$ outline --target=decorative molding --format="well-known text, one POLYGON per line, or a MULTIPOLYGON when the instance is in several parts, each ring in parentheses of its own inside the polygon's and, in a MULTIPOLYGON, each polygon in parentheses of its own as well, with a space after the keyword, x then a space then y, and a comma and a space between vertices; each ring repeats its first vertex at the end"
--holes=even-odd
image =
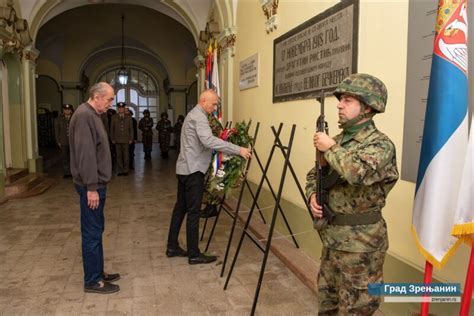
POLYGON ((205 68, 205 59, 202 54, 201 55, 198 51, 198 55, 194 58, 194 63, 197 68, 205 68))
POLYGON ((16 52, 20 54, 20 57, 23 53, 22 50, 32 42, 32 40, 29 31, 29 27, 26 19, 19 18, 13 6, 13 0, 0 0, 0 44, 3 48, 5 52, 16 52))
POLYGON ((219 50, 218 51, 219 54, 228 50, 230 51, 232 57, 234 56, 235 48, 235 43, 237 39, 236 33, 234 29, 232 28, 225 28, 221 33, 217 39, 218 43, 219 50))
POLYGON ((35 48, 31 46, 28 46, 20 53, 22 57, 23 58, 34 63, 38 57, 40 52, 35 48))
POLYGON ((260 0, 260 3, 262 7, 262 9, 267 20, 265 23, 266 28, 266 32, 269 33, 276 29, 278 26, 279 22, 279 18, 277 14, 278 7, 279 3, 279 0, 260 0))

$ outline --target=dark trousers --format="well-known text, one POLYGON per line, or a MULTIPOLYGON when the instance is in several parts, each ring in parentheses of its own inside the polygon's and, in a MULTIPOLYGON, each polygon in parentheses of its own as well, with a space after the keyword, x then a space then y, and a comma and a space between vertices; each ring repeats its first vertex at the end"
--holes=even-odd
POLYGON ((178 185, 177 200, 173 212, 170 225, 167 247, 170 249, 175 249, 179 247, 179 243, 178 238, 180 229, 185 216, 187 213, 186 226, 186 239, 188 255, 191 258, 196 257, 200 255, 199 244, 199 228, 200 210, 204 187, 204 174, 200 172, 196 172, 189 175, 177 175, 178 185))
POLYGON ((129 169, 134 169, 134 165, 135 149, 135 142, 131 142, 133 143, 129 144, 129 169))
POLYGON ((80 197, 81 223, 82 251, 82 255, 84 274, 84 286, 90 286, 95 284, 103 279, 104 264, 104 260, 102 239, 102 235, 104 231, 105 224, 104 215, 104 209, 106 197, 106 188, 102 188, 98 189, 100 200, 99 207, 96 209, 90 209, 87 204, 87 188, 84 186, 74 185, 80 197))
POLYGON ((69 176, 71 175, 70 168, 70 149, 69 145, 62 145, 61 147, 61 151, 63 163, 63 167, 64 175, 69 176))

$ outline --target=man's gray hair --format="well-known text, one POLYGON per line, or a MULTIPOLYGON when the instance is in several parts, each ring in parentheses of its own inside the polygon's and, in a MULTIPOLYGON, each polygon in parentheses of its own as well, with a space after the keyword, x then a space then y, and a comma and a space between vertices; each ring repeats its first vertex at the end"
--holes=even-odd
POLYGON ((89 89, 89 98, 95 98, 93 97, 97 95, 100 96, 105 96, 107 93, 108 89, 112 88, 108 83, 104 82, 99 82, 95 84, 89 89))

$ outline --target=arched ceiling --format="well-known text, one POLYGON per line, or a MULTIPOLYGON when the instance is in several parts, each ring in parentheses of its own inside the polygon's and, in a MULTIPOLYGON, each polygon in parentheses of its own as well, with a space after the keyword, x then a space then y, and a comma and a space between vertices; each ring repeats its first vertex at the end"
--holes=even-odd
POLYGON ((173 84, 183 84, 187 70, 194 67, 194 59, 196 55, 196 46, 192 36, 188 29, 174 19, 166 15, 142 6, 106 3, 88 5, 74 8, 57 15, 42 26, 36 38, 36 48, 40 51, 38 71, 47 71, 40 61, 48 61, 62 71, 59 81, 76 81, 84 71, 93 80, 94 75, 108 67, 120 66, 121 28, 121 15, 125 13, 125 54, 127 65, 134 65, 149 69, 162 78, 168 77, 173 84))
POLYGON ((46 23, 56 16, 71 9, 83 6, 89 6, 101 4, 128 4, 146 7, 164 14, 179 22, 189 30, 197 43, 199 31, 205 28, 208 15, 211 3, 211 0, 73 0, 66 1, 62 0, 34 1, 32 0, 18 0, 18 2, 22 16, 29 20, 32 37, 35 41, 38 30, 46 23))

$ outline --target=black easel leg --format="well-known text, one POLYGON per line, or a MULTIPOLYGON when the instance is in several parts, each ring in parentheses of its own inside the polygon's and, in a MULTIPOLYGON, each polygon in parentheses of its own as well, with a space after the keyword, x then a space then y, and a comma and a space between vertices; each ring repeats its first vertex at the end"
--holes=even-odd
MULTIPOLYGON (((286 226, 291 236, 296 248, 299 248, 299 245, 293 235, 292 229, 291 228, 281 207, 280 205, 279 207, 279 211, 282 216, 286 226)), ((270 182, 267 176, 265 174, 265 180, 271 192, 274 199, 276 200, 276 195, 270 182)), ((254 154, 261 169, 263 170, 263 167, 257 153, 255 152, 254 154)), ((272 126, 272 130, 275 134, 275 131, 273 127, 272 126)), ((277 143, 276 140, 275 143, 277 143)))
MULTIPOLYGON (((267 163, 263 170, 263 174, 260 182, 258 186, 255 194, 255 198, 253 202, 248 216, 239 241, 237 249, 235 254, 229 271, 226 280, 224 287, 224 290, 226 290, 229 282, 236 262, 245 236, 254 210, 260 193, 268 171, 274 152, 275 152, 276 144, 274 143, 271 149, 267 163)), ((226 256, 223 263, 223 267, 221 273, 221 277, 224 271, 229 249, 230 249, 231 239, 229 239, 228 246, 226 252, 226 256)), ((278 129, 278 136, 282 129, 283 125, 281 122, 278 129)), ((237 215, 234 220, 234 224, 235 224, 237 215)), ((233 227, 234 230, 235 225, 233 227)))
POLYGON ((272 238, 276 221, 278 208, 280 203, 285 180, 288 167, 289 159, 295 131, 296 126, 293 125, 290 137, 288 148, 287 155, 285 155, 285 163, 283 169, 275 207, 273 213, 271 225, 267 239, 265 251, 264 256, 261 267, 258 281, 253 303, 251 313, 252 316, 255 314, 257 304, 260 290, 265 270, 266 264, 270 250, 271 246, 272 238))
POLYGON ((223 204, 225 199, 225 195, 224 195, 221 200, 219 204, 219 206, 216 217, 211 230, 207 243, 205 248, 205 252, 207 252, 212 239, 214 234, 215 229, 217 225, 221 212, 223 208, 223 204))

